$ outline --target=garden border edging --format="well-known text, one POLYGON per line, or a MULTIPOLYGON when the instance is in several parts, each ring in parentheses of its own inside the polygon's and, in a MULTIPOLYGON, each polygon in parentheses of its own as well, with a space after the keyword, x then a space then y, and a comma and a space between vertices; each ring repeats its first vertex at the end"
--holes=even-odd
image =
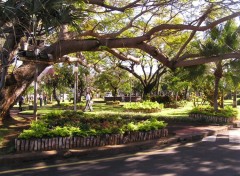
POLYGON ((123 134, 108 134, 100 136, 78 137, 56 137, 52 138, 30 139, 15 139, 15 148, 17 152, 22 151, 36 151, 57 150, 68 149, 86 147, 94 147, 110 145, 116 145, 125 144, 133 142, 143 141, 161 138, 162 137, 167 137, 168 135, 168 129, 164 128, 162 129, 149 131, 147 132, 130 132, 123 134))
POLYGON ((191 113, 193 114, 189 114, 189 118, 190 118, 194 121, 202 121, 206 122, 221 123, 231 123, 235 120, 237 119, 233 117, 227 117, 211 116, 203 114, 197 114, 191 113))

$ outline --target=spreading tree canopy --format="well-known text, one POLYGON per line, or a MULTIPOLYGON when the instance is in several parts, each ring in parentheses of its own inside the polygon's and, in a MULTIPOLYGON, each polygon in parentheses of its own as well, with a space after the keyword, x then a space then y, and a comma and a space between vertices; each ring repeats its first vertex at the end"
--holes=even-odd
POLYGON ((122 0, 50 0, 8 0, 6 1, 0 1, 0 33, 2 46, 0 49, 1 67, 0 100, 0 116, 5 117, 16 100, 26 89, 32 83, 34 76, 35 68, 38 67, 39 74, 49 65, 60 62, 68 62, 75 61, 86 65, 86 58, 79 54, 73 54, 81 52, 92 52, 96 51, 107 52, 124 61, 129 60, 138 62, 137 58, 128 54, 127 49, 135 49, 140 50, 170 69, 213 62, 224 59, 239 58, 240 54, 238 50, 206 56, 203 55, 190 46, 191 42, 204 36, 203 33, 222 23, 240 16, 240 6, 238 0, 224 1, 211 1, 203 0, 199 1, 185 0, 130 0, 126 1, 122 0), (17 57, 17 54, 24 63, 9 73, 8 67, 17 57), (28 52, 23 52, 18 49, 23 46, 24 42, 29 42, 31 45, 28 52), (36 57, 32 52, 37 48, 41 50, 40 54, 36 57))

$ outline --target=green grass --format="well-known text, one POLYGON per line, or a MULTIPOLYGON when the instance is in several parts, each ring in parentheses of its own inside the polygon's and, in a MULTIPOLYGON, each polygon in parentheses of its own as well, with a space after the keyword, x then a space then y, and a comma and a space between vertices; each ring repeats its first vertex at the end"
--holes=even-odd
MULTIPOLYGON (((121 102, 120 105, 106 105, 106 103, 94 103, 93 106, 94 111, 92 112, 86 112, 84 113, 95 114, 116 114, 134 116, 134 115, 143 116, 150 115, 154 117, 159 117, 178 118, 187 118, 188 116, 188 112, 193 108, 193 104, 192 102, 188 102, 184 107, 181 107, 176 109, 170 108, 165 108, 161 110, 163 111, 152 113, 144 113, 128 112, 122 107, 124 104, 124 102, 121 102)), ((52 105, 55 105, 53 104, 51 105, 43 106, 42 108, 38 107, 37 114, 40 115, 46 114, 55 111, 64 111, 61 107, 57 107, 53 108, 52 105)), ((25 114, 31 115, 32 113, 33 115, 33 110, 27 110, 20 113, 25 114)), ((229 105, 229 107, 232 103, 232 100, 225 100, 225 106, 229 105)), ((238 119, 240 119, 240 107, 238 107, 238 119)), ((76 109, 79 111, 81 111, 81 109, 76 109)), ((66 102, 63 103, 66 104, 66 102)))
MULTIPOLYGON (((48 109, 38 109, 37 112, 38 115, 42 115, 55 111, 64 111, 60 109, 56 109, 50 108, 48 109)), ((21 114, 32 115, 33 114, 33 110, 25 110, 27 111, 23 111, 18 114, 21 114)))
POLYGON ((224 100, 224 105, 227 106, 232 106, 233 102, 233 100, 224 100))
POLYGON ((163 119, 168 118, 172 119, 173 118, 177 118, 181 119, 184 118, 188 118, 188 113, 192 108, 193 106, 191 102, 189 102, 185 107, 177 108, 178 109, 166 108, 162 109, 162 111, 156 112, 154 113, 130 112, 127 111, 121 106, 125 103, 121 103, 120 105, 107 105, 104 103, 95 103, 93 106, 94 111, 92 112, 84 112, 86 113, 99 115, 100 114, 104 115, 105 113, 106 115, 109 114, 115 115, 117 114, 122 116, 123 115, 131 117, 136 116, 143 117, 147 116, 147 117, 151 116, 152 117, 163 117, 163 119))

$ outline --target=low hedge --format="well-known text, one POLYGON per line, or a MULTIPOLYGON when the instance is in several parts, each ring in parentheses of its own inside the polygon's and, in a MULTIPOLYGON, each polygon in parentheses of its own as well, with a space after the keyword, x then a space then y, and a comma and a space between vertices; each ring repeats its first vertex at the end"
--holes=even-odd
MULTIPOLYGON (((65 110, 69 110, 73 109, 74 105, 75 104, 64 103, 60 103, 62 104, 57 105, 59 104, 52 105, 53 108, 60 108, 65 110)), ((77 109, 81 109, 85 107, 86 103, 82 102, 81 103, 77 103, 77 105, 76 103, 77 109)))
POLYGON ((150 113, 159 111, 163 109, 163 104, 160 104, 156 102, 146 101, 142 101, 144 102, 139 102, 129 103, 124 105, 123 108, 129 111, 138 112, 143 112, 150 113))
POLYGON ((120 101, 106 101, 106 105, 119 105, 120 103, 120 101))
POLYGON ((215 111, 213 107, 205 106, 199 106, 194 108, 188 113, 191 114, 201 114, 209 116, 223 117, 228 118, 236 118, 238 114, 238 113, 237 109, 235 109, 229 106, 227 106, 223 109, 221 108, 217 110, 219 111, 215 111))

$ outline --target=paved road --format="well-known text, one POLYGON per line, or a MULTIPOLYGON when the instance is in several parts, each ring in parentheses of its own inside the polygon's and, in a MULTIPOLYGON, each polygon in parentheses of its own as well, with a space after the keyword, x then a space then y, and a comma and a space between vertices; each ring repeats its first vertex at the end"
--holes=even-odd
POLYGON ((94 158, 71 158, 63 160, 42 161, 31 163, 20 163, 17 165, 0 166, 0 175, 9 176, 7 175, 22 176, 77 176, 147 176, 151 175, 156 176, 158 175, 163 176, 240 176, 240 128, 234 128, 234 129, 212 136, 205 138, 201 141, 193 143, 189 143, 182 145, 175 145, 167 148, 148 151, 131 154, 124 154, 116 156, 109 156, 94 158))

